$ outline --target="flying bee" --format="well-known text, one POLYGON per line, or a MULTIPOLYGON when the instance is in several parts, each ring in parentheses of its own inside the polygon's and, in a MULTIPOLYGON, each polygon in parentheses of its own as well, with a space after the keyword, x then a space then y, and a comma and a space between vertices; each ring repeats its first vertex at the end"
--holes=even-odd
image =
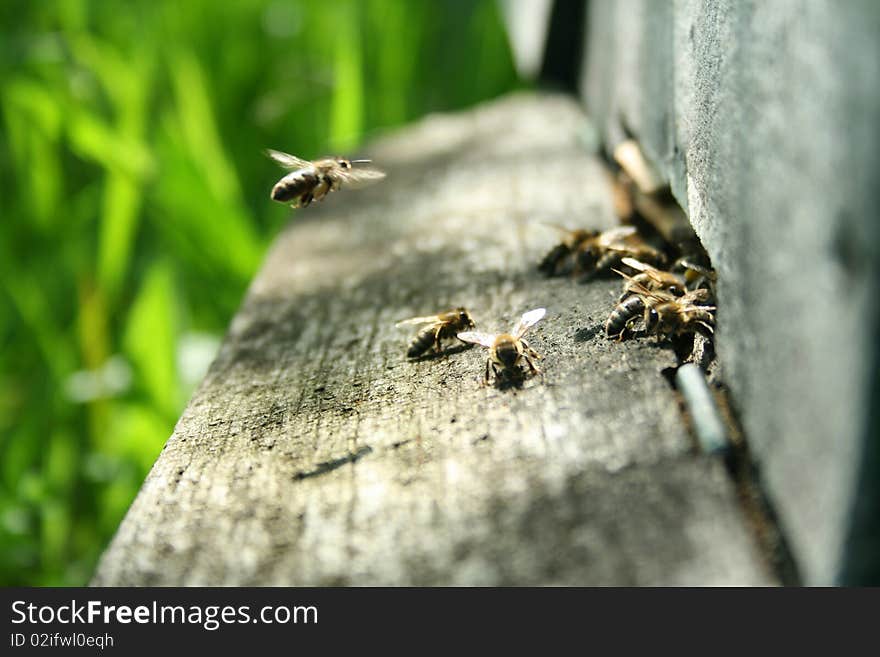
POLYGON ((351 160, 335 157, 325 158, 314 161, 307 161, 283 152, 267 149, 265 154, 283 168, 291 170, 274 185, 271 194, 272 200, 290 204, 292 208, 306 207, 314 200, 322 200, 329 193, 344 187, 361 187, 378 181, 386 177, 385 173, 372 167, 354 168, 355 164, 369 163, 371 160, 351 160))
POLYGON ((542 357, 529 345, 524 336, 528 330, 544 317, 546 313, 546 308, 538 308, 524 313, 510 334, 493 334, 476 331, 470 331, 459 333, 457 337, 463 341, 480 345, 489 348, 489 355, 487 359, 484 382, 488 384, 490 377, 490 369, 497 379, 502 374, 506 376, 521 374, 520 362, 525 361, 531 373, 541 373, 540 369, 532 362, 542 357))
POLYGON ((419 324, 430 324, 418 332, 409 345, 407 352, 408 358, 416 358, 424 354, 433 346, 436 353, 440 352, 443 340, 456 338, 459 333, 475 327, 475 323, 466 309, 462 307, 454 309, 431 316, 416 317, 398 322, 396 326, 419 324))
POLYGON ((620 226, 604 231, 593 238, 582 242, 577 248, 575 258, 575 270, 583 281, 608 272, 620 265, 623 258, 628 257, 655 265, 665 265, 666 258, 662 251, 647 242, 634 226, 620 226))
POLYGON ((582 229, 569 230, 558 226, 552 226, 564 233, 563 240, 546 254, 538 266, 539 270, 550 276, 559 276, 571 273, 575 265, 574 255, 579 246, 586 241, 594 238, 599 235, 599 231, 582 229))

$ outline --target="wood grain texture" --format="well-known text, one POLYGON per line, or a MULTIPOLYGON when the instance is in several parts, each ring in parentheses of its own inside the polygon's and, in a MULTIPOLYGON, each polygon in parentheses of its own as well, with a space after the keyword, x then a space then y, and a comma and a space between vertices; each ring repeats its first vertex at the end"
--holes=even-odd
POLYGON ((583 285, 539 276, 534 266, 558 236, 543 224, 612 226, 609 193, 599 165, 577 142, 586 120, 573 102, 561 96, 515 95, 458 115, 434 116, 375 143, 365 152, 390 173, 386 182, 365 190, 334 193, 323 203, 295 214, 254 281, 204 382, 196 392, 96 571, 95 585, 772 584, 743 524, 732 486, 719 464, 697 454, 662 369, 676 363, 673 351, 644 341, 608 342, 601 329, 620 284, 612 279, 583 285), (481 386, 485 349, 456 347, 444 356, 411 362, 403 356, 414 329, 394 328, 395 321, 455 306, 467 305, 482 331, 508 330, 523 311, 545 305, 549 314, 529 336, 547 374, 509 389, 481 386))

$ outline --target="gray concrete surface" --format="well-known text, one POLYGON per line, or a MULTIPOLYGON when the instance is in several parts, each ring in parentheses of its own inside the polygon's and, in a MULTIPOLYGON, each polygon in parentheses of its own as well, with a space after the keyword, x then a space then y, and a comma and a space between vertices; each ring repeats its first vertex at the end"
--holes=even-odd
POLYGON ((836 583, 846 560, 845 536, 851 531, 851 510, 861 490, 857 469, 869 442, 877 435, 868 418, 872 401, 868 384, 876 364, 878 240, 877 212, 880 190, 880 4, 870 0, 789 2, 591 0, 588 5, 585 59, 581 89, 588 110, 609 148, 631 132, 669 182, 719 271, 718 351, 762 476, 807 583, 836 583))
POLYGON ((585 119, 573 99, 519 95, 457 115, 432 117, 372 145, 365 153, 389 171, 386 182, 366 190, 336 193, 295 216, 253 283, 213 366, 187 408, 98 567, 93 583, 99 585, 696 584, 773 584, 777 579, 765 566, 735 489, 721 463, 699 454, 682 420, 676 397, 660 371, 676 363, 672 350, 643 340, 612 343, 601 329, 621 284, 611 279, 584 284, 539 276, 535 265, 558 237, 540 222, 602 227, 613 224, 608 188, 598 162, 579 147, 577 137, 585 119), (397 320, 466 304, 483 330, 508 330, 525 310, 544 305, 549 313, 531 334, 531 345, 543 355, 544 378, 528 379, 520 390, 480 386, 486 351, 460 348, 441 358, 409 363, 403 355, 413 331, 393 327, 397 320))

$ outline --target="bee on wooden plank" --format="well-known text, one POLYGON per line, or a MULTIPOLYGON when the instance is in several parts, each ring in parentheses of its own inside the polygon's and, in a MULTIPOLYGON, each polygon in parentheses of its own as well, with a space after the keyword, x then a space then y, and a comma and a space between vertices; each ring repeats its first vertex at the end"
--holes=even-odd
POLYGON ((463 307, 458 307, 435 315, 416 317, 398 322, 395 326, 429 324, 418 332, 409 345, 407 352, 408 358, 416 358, 424 354, 432 347, 438 354, 441 350, 443 340, 457 338, 457 334, 472 328, 476 326, 468 311, 463 307))
POLYGON ((588 280, 594 276, 609 273, 613 267, 619 266, 622 258, 629 257, 656 265, 661 265, 665 263, 666 258, 663 252, 647 242, 634 226, 620 226, 600 232, 580 229, 570 230, 557 226, 553 226, 564 233, 563 240, 546 255, 539 265, 539 270, 550 276, 574 274, 582 280, 588 280))
POLYGON ((562 241, 551 249, 539 263, 538 269, 549 276, 559 276, 568 274, 572 272, 575 264, 574 255, 577 249, 582 243, 599 235, 599 231, 582 229, 568 230, 558 226, 552 226, 565 234, 562 241))
POLYGON ((687 284, 688 289, 707 289, 710 293, 710 298, 714 298, 717 276, 715 271, 699 262, 699 258, 694 256, 684 256, 677 259, 673 266, 673 270, 679 272, 687 284))
POLYGON ((308 161, 283 152, 267 149, 265 154, 283 168, 291 170, 274 185, 271 194, 271 199, 283 203, 289 203, 292 208, 306 207, 314 200, 322 200, 326 195, 343 187, 362 187, 376 182, 386 177, 385 173, 375 168, 369 167, 354 168, 354 165, 370 163, 370 160, 352 160, 336 157, 330 157, 312 161, 308 161))
POLYGON ((622 340, 629 326, 645 313, 645 304, 643 298, 638 294, 633 293, 622 298, 608 316, 605 326, 605 330, 607 338, 615 338, 619 341, 622 340))
POLYGON ((667 259, 662 251, 646 241, 635 226, 620 226, 602 232, 596 237, 583 243, 577 248, 575 273, 580 275, 580 280, 588 280, 596 276, 610 273, 614 267, 619 267, 623 258, 628 257, 654 265, 664 265, 667 259))
POLYGON ((686 292, 686 284, 684 278, 671 272, 661 270, 632 258, 627 257, 620 259, 622 264, 640 273, 630 276, 623 272, 616 269, 611 270, 625 278, 624 288, 615 307, 609 315, 605 326, 606 336, 622 340, 627 328, 643 314, 645 309, 645 302, 640 294, 640 290, 657 291, 667 293, 674 297, 683 296, 686 292))
POLYGON ((636 294, 635 284, 639 284, 650 291, 663 291, 678 297, 684 295, 687 290, 686 278, 669 271, 662 270, 630 257, 621 258, 621 264, 639 272, 635 276, 630 276, 616 269, 611 270, 625 278, 624 289, 618 301, 623 301, 626 297, 636 294))
POLYGON ((658 339, 675 337, 689 333, 702 332, 714 333, 714 326, 715 320, 713 312, 717 307, 703 304, 708 296, 708 291, 702 288, 689 292, 681 297, 674 297, 665 293, 650 293, 646 299, 646 308, 645 325, 647 332, 655 334, 658 339))
POLYGON ((545 316, 546 308, 538 308, 523 314, 519 321, 509 334, 493 334, 476 331, 470 331, 459 333, 457 337, 463 341, 480 345, 486 347, 490 350, 487 358, 484 382, 488 385, 490 378, 490 371, 495 374, 496 381, 501 374, 506 377, 521 375, 520 363, 524 361, 532 373, 541 373, 540 369, 535 365, 534 360, 538 360, 542 357, 529 345, 524 336, 527 331, 545 316))

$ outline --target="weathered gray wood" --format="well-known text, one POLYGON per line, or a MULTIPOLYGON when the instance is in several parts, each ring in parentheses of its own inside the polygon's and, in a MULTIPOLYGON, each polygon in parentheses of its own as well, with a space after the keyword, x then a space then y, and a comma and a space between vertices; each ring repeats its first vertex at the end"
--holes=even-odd
POLYGON ((853 582, 852 568, 879 571, 880 513, 853 512, 863 503, 876 510, 880 464, 874 456, 877 438, 875 377, 879 358, 877 295, 880 278, 880 149, 880 13, 876 0, 788 2, 742 2, 738 0, 589 0, 581 91, 603 142, 612 150, 620 141, 634 136, 682 204, 719 273, 717 350, 770 499, 806 584, 875 583, 877 575, 853 582), (875 555, 857 567, 861 552, 875 555))
POLYGON ((522 94, 455 116, 435 116, 373 145, 368 154, 389 171, 387 182, 367 190, 332 194, 324 204, 299 213, 279 239, 254 282, 207 377, 191 401, 100 564, 93 583, 101 585, 574 584, 755 584, 771 582, 744 526, 732 486, 720 465, 696 453, 662 369, 676 363, 671 350, 636 340, 619 344, 607 341, 600 329, 620 285, 615 280, 579 285, 567 279, 542 279, 534 265, 558 236, 540 223, 611 226, 609 194, 598 163, 579 148, 576 136, 584 120, 572 100, 522 94), (546 305, 549 314, 532 334, 531 344, 544 355, 545 378, 529 379, 521 389, 482 388, 483 349, 457 349, 441 358, 408 363, 403 354, 413 331, 394 328, 395 320, 464 303, 484 330, 508 329, 524 310, 546 305))

